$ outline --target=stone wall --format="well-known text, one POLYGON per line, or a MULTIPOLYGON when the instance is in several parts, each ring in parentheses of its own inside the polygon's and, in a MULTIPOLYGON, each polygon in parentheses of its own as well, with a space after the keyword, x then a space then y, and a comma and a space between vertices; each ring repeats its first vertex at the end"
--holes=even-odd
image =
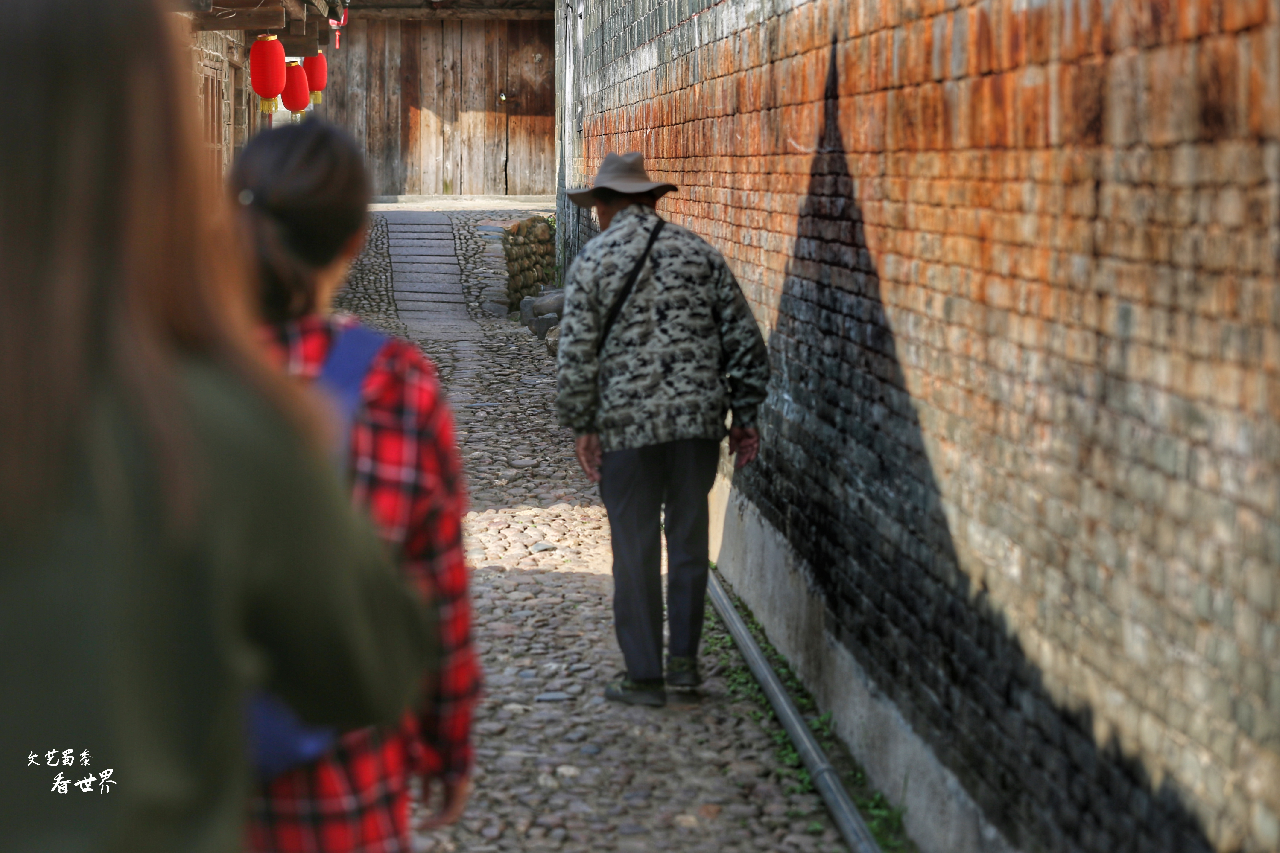
MULTIPOLYGON (((908 825, 926 850, 996 849, 991 831, 1026 851, 1280 850, 1280 349, 1280 3, 1275 0, 722 0, 573 0, 560 11, 560 186, 582 185, 608 150, 643 150, 653 174, 682 186, 659 211, 712 241, 731 263, 769 341, 773 370, 760 463, 721 482, 722 566, 830 708, 858 755, 873 751, 859 725, 884 725, 884 743, 923 744, 931 756, 910 779, 889 759, 868 764, 891 799, 907 786, 908 825), (928 824, 975 808, 981 824, 963 846, 929 831, 928 824)), ((565 261, 595 232, 593 219, 561 200, 559 249, 565 261)))
POLYGON ((522 298, 540 295, 545 286, 555 282, 556 276, 554 233, 551 223, 546 217, 536 216, 513 223, 503 231, 502 242, 508 273, 508 303, 511 310, 518 310, 522 298))

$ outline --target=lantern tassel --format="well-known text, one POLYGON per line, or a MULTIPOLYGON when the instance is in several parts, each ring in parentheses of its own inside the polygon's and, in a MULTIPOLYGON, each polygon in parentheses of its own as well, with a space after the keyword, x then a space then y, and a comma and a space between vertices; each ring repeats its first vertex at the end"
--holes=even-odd
POLYGON ((323 94, 321 91, 315 91, 311 93, 311 101, 313 105, 318 105, 322 104, 322 100, 323 94))
POLYGON ((269 99, 261 99, 261 112, 267 114, 274 113, 277 109, 277 98, 271 98, 269 99))

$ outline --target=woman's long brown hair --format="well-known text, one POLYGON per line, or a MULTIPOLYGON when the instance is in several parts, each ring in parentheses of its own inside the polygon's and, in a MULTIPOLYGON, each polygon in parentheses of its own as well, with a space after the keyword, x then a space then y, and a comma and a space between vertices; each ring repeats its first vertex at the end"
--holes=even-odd
POLYGON ((0 339, 0 530, 21 531, 50 516, 64 495, 93 395, 104 387, 121 390, 145 430, 168 507, 189 509, 195 477, 176 367, 180 358, 195 357, 217 362, 281 402, 291 393, 260 363, 252 350, 249 275, 240 265, 224 193, 202 164, 195 124, 193 68, 176 34, 182 19, 160 0, 0 0, 5 45, 0 52, 0 339))

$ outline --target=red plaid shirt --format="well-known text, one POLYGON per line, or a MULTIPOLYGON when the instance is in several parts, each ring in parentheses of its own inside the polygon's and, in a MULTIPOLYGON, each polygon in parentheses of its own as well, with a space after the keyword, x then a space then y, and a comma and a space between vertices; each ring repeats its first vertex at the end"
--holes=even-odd
MULTIPOLYGON (((411 775, 457 780, 471 771, 470 732, 473 708, 480 691, 480 669, 471 641, 468 583, 461 528, 465 497, 452 420, 432 365, 410 342, 391 338, 376 357, 362 389, 363 403, 352 429, 353 500, 370 514, 407 575, 439 609, 443 658, 432 702, 416 715, 409 713, 397 731, 366 729, 345 734, 332 755, 271 780, 252 801, 248 849, 282 853, 409 853, 408 780, 411 775)), ((312 381, 320 374, 336 330, 354 324, 352 319, 309 317, 272 329, 274 355, 290 374, 312 381)))

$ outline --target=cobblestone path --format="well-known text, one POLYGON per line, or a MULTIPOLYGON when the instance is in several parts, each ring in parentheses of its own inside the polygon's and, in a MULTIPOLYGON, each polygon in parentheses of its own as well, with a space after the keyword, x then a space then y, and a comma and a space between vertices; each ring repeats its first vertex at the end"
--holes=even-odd
POLYGON ((573 457, 571 434, 555 425, 553 361, 542 343, 504 317, 505 268, 491 221, 503 219, 501 212, 434 214, 394 211, 375 225, 374 236, 341 303, 387 329, 409 334, 436 363, 453 407, 473 502, 466 526, 478 642, 486 674, 486 695, 477 717, 475 792, 460 825, 416 837, 419 851, 781 851, 844 850, 816 795, 788 792, 775 755, 776 734, 761 726, 753 704, 734 701, 722 675, 713 666, 699 694, 673 695, 665 710, 632 708, 604 702, 603 685, 623 667, 612 629, 610 557, 607 521, 596 491, 579 471, 573 457), (446 251, 448 229, 452 229, 453 253, 446 251))

